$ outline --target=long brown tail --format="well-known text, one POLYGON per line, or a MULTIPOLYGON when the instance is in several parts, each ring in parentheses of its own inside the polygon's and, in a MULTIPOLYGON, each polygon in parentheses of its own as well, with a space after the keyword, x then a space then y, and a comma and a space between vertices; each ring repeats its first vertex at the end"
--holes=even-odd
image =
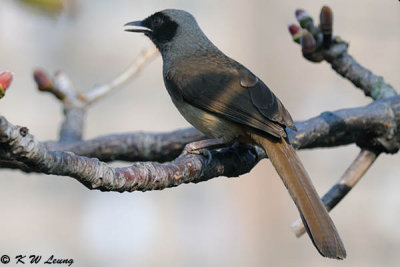
POLYGON ((332 220, 323 204, 310 179, 308 174, 293 148, 282 137, 280 141, 269 140, 265 137, 252 135, 253 140, 259 145, 263 147, 294 201, 299 211, 306 229, 314 245, 322 256, 331 258, 342 259, 346 258, 346 251, 332 220))

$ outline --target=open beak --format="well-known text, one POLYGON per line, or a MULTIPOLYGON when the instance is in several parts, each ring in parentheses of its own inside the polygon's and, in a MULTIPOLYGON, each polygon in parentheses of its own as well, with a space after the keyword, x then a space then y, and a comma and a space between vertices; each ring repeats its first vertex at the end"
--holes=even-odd
POLYGON ((125 24, 124 26, 134 26, 134 28, 125 29, 125 31, 132 32, 136 32, 143 33, 147 34, 152 32, 152 30, 144 26, 143 27, 142 21, 133 21, 125 24))

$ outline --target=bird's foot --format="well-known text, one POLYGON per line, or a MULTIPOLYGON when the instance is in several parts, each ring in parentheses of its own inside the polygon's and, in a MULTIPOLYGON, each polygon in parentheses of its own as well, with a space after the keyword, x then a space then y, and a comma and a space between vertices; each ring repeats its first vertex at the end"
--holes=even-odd
POLYGON ((256 146, 248 143, 237 142, 233 145, 236 147, 241 148, 248 150, 257 157, 258 153, 256 146))
POLYGON ((221 138, 217 138, 215 139, 207 139, 187 144, 183 150, 183 154, 196 154, 205 156, 207 159, 206 163, 208 164, 210 163, 212 159, 212 155, 209 149, 214 149, 223 147, 227 145, 225 141, 221 138))
POLYGON ((207 139, 195 142, 190 143, 186 145, 184 149, 184 153, 196 153, 195 151, 203 149, 214 149, 224 147, 228 144, 221 138, 216 138, 214 139, 207 139))

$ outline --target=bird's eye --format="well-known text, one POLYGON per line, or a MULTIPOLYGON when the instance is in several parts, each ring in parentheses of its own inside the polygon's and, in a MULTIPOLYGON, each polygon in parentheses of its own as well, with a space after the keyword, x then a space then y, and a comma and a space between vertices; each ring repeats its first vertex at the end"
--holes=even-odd
POLYGON ((156 17, 153 19, 153 23, 154 27, 157 27, 161 25, 162 23, 162 18, 158 17, 156 17))

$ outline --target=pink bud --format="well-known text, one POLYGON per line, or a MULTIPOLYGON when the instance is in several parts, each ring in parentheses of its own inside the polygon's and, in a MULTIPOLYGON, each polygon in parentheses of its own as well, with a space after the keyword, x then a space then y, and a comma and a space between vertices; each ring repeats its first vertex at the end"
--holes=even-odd
POLYGON ((39 69, 36 69, 33 74, 35 82, 37 83, 38 89, 42 91, 46 91, 51 89, 53 85, 52 86, 52 81, 48 74, 45 72, 39 69))
POLYGON ((4 95, 7 89, 10 85, 13 79, 13 73, 8 71, 7 71, 0 73, 0 97, 1 99, 4 95))
POLYGON ((5 71, 0 73, 0 84, 4 90, 8 88, 10 85, 13 79, 13 73, 8 71, 5 71))
POLYGON ((289 31, 293 37, 295 35, 300 31, 300 27, 298 25, 294 24, 289 24, 288 27, 289 31))

